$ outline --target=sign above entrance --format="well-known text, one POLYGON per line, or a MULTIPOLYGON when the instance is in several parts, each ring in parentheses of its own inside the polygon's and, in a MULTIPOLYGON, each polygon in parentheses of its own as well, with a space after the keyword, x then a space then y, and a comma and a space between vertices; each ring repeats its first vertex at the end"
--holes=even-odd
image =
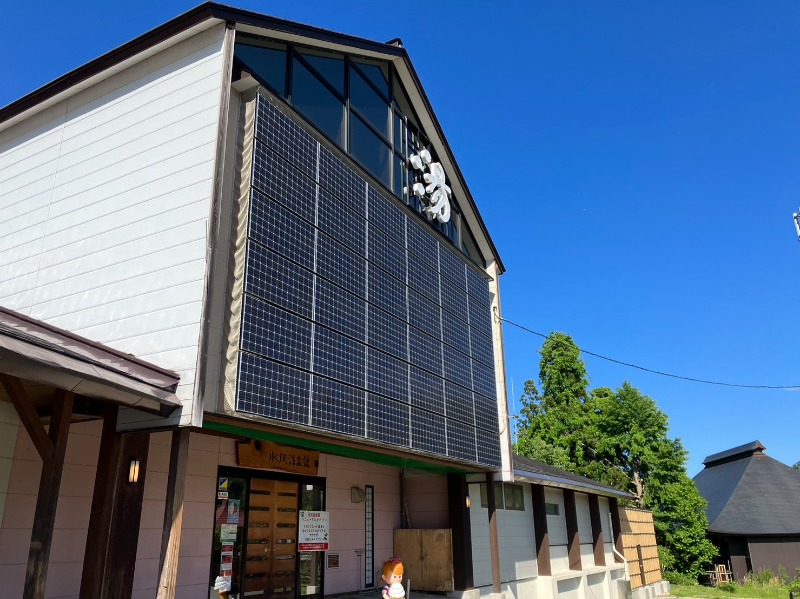
POLYGON ((298 550, 302 552, 311 551, 327 551, 329 544, 329 513, 326 511, 309 511, 301 510, 299 514, 298 537, 298 550))
POLYGON ((241 442, 237 444, 237 464, 243 467, 272 469, 301 474, 318 475, 319 452, 284 446, 262 440, 251 440, 247 442, 241 442))

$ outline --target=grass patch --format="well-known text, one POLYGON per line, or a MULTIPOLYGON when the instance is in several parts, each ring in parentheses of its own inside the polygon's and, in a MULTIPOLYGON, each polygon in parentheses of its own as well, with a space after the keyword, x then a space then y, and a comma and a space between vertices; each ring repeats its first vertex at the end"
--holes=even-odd
POLYGON ((671 587, 671 595, 678 597, 705 599, 729 599, 732 597, 737 597, 743 599, 789 599, 789 587, 780 585, 763 586, 751 585, 741 585, 735 584, 731 590, 723 590, 719 588, 709 587, 698 585, 677 585, 673 584, 671 587))

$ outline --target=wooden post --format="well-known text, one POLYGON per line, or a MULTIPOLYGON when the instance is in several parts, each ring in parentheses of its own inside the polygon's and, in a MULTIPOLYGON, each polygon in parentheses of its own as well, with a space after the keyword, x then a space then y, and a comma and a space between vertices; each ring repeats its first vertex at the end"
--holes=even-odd
POLYGON ((552 572, 548 528, 547 523, 545 490, 542 485, 532 485, 533 521, 538 575, 543 576, 550 576, 552 572))
POLYGON ((32 402, 28 397, 21 382, 18 378, 5 374, 0 373, 0 381, 5 389, 21 421, 44 463, 49 463, 53 461, 54 453, 54 447, 51 439, 42 424, 32 402))
POLYGON ((50 423, 48 436, 53 448, 52 461, 43 462, 32 533, 23 595, 25 599, 44 599, 48 565, 65 454, 74 401, 74 394, 60 390, 56 392, 53 415, 50 423))
POLYGON ((188 457, 189 431, 185 427, 173 431, 171 448, 163 532, 159 571, 159 580, 157 592, 157 599, 174 599, 175 593, 183 511, 183 503, 188 457))
POLYGON ((568 489, 563 490, 565 509, 565 515, 567 534, 568 556, 570 570, 575 570, 579 571, 582 569, 580 549, 580 543, 577 518, 577 512, 575 496, 575 491, 568 489))
POLYGON ((501 583, 498 534, 496 514, 496 508, 495 487, 493 477, 493 473, 487 471, 486 476, 488 507, 489 531, 492 574, 493 586, 493 593, 497 594, 501 593, 501 583))
POLYGON ((605 555, 599 504, 599 497, 593 494, 589 494, 589 503, 592 534, 592 539, 594 558, 594 564, 596 567, 601 566, 605 566, 605 555))
POLYGON ((454 590, 468 590, 474 587, 470 517, 470 509, 466 504, 469 494, 469 487, 463 474, 453 473, 447 473, 449 521, 452 534, 454 580, 454 590))
POLYGON ((116 432, 118 406, 107 404, 98 460, 98 464, 84 560, 80 594, 81 599, 113 599, 132 596, 133 583, 149 448, 149 433, 131 433, 121 434, 116 432), (129 482, 130 462, 134 459, 139 461, 138 482, 129 482))

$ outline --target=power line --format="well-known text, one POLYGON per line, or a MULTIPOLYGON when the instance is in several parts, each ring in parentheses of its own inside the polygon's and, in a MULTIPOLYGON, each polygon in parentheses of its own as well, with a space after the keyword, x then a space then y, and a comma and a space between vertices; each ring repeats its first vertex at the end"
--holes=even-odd
MULTIPOLYGON (((767 389, 790 390, 796 390, 800 389, 800 385, 751 385, 731 383, 701 379, 673 374, 644 367, 612 358, 589 351, 582 348, 578 348, 580 352, 604 360, 620 365, 658 375, 686 381, 721 386, 752 389, 767 389)), ((538 332, 519 324, 498 315, 495 309, 495 316, 499 322, 506 323, 537 336, 547 339, 548 335, 538 332)))

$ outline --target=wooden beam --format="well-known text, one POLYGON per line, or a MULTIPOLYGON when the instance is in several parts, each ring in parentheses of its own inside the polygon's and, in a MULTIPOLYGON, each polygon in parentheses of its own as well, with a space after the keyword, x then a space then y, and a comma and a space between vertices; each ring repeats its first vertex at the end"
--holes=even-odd
POLYGON ((174 599, 176 582, 183 513, 183 503, 188 457, 189 431, 185 427, 173 431, 170 457, 170 461, 160 560, 157 599, 174 599))
POLYGON ((486 476, 488 507, 489 530, 491 562, 493 586, 493 593, 497 594, 501 593, 501 581, 499 551, 498 531, 496 513, 496 508, 495 487, 493 477, 493 473, 487 471, 486 476))
POLYGON ((605 566, 605 556, 604 543, 602 531, 601 518, 599 504, 599 497, 593 494, 589 494, 589 503, 592 534, 592 540, 595 566, 605 566))
POLYGON ((542 485, 531 485, 533 504, 533 521, 538 575, 543 576, 550 576, 552 572, 548 528, 547 523, 545 489, 542 485))
POLYGON ((580 547, 580 542, 577 517, 577 510, 575 496, 575 491, 568 489, 563 490, 565 510, 565 515, 567 534, 568 557, 570 570, 580 571, 582 569, 580 547))
POLYGON ((16 377, 0 373, 0 381, 10 398, 21 421, 44 463, 51 463, 54 458, 54 446, 45 429, 39 417, 20 380, 16 377))
POLYGON ((109 532, 111 528, 117 487, 115 478, 119 475, 121 438, 116 431, 118 408, 117 404, 107 404, 105 412, 99 451, 97 468, 83 566, 80 591, 80 599, 100 599, 108 583, 106 567, 111 539, 109 532))
POLYGON ((74 393, 59 390, 56 394, 54 409, 49 428, 49 439, 54 449, 53 460, 43 463, 33 527, 23 595, 25 599, 44 599, 48 565, 65 454, 74 401, 74 393))
POLYGON ((474 588, 473 561, 470 516, 470 507, 466 507, 469 496, 469 486, 466 481, 465 475, 460 473, 447 473, 449 521, 452 534, 454 581, 455 590, 466 590, 474 588))

